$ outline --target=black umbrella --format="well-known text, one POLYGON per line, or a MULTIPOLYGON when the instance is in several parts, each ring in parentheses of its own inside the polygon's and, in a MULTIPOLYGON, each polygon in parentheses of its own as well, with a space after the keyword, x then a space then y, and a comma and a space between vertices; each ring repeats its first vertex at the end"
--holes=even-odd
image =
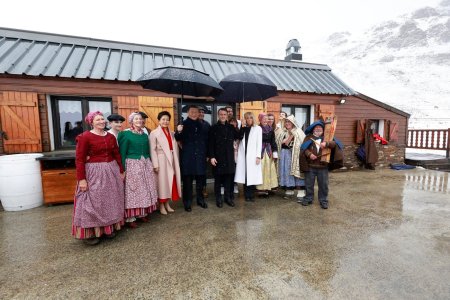
POLYGON ((225 77, 220 81, 220 85, 223 87, 224 91, 220 96, 216 98, 217 101, 228 102, 261 101, 278 95, 276 86, 270 79, 263 75, 245 72, 232 74, 225 77))
POLYGON ((169 66, 167 67, 157 68, 136 80, 145 89, 150 89, 163 92, 170 94, 177 94, 181 95, 181 106, 182 104, 184 95, 199 97, 214 97, 219 95, 223 90, 221 86, 212 78, 207 74, 194 69, 182 66, 169 66))

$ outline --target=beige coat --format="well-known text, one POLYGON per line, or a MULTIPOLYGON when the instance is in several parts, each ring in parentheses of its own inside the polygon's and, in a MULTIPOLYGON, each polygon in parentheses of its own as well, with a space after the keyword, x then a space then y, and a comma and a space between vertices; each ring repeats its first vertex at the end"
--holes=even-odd
POLYGON ((169 143, 161 127, 159 126, 155 130, 151 131, 149 139, 150 139, 150 144, 151 158, 154 168, 160 168, 157 174, 158 198, 161 199, 167 199, 172 197, 172 191, 173 177, 175 174, 178 193, 181 198, 181 180, 179 160, 179 156, 178 145, 174 137, 174 133, 170 132, 173 147, 173 151, 170 150, 169 143))

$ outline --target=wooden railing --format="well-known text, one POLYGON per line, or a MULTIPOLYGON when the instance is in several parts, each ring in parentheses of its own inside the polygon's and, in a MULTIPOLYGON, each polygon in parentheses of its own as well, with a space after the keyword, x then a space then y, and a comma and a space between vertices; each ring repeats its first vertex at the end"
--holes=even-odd
POLYGON ((414 129, 408 130, 407 143, 407 148, 425 149, 436 150, 446 150, 446 157, 449 158, 450 147, 450 143, 449 139, 450 135, 450 128, 448 129, 414 129))

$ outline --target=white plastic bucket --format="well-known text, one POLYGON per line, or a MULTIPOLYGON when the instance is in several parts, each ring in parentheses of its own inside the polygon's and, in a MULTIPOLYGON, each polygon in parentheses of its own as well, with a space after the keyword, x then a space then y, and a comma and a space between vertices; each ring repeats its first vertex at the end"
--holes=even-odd
POLYGON ((43 154, 32 153, 34 154, 19 154, 0 156, 0 200, 4 209, 7 211, 15 211, 24 210, 40 206, 43 204, 43 197, 41 177, 40 164, 36 159, 38 157, 42 157, 43 154))

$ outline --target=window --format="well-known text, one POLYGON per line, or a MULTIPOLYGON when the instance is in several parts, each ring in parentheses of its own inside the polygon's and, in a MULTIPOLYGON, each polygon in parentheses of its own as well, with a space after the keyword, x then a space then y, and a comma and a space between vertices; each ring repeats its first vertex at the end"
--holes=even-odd
POLYGON ((294 115, 298 124, 303 131, 310 125, 310 114, 311 110, 310 106, 301 106, 283 105, 282 107, 282 111, 287 113, 288 117, 290 115, 294 115))
POLYGON ((371 126, 372 132, 378 134, 382 137, 384 137, 384 120, 377 120, 371 119, 370 121, 372 122, 371 126))
POLYGON ((75 140, 76 136, 89 128, 88 124, 85 125, 84 118, 89 111, 100 111, 104 114, 105 118, 111 114, 112 108, 112 100, 109 98, 95 98, 73 97, 55 97, 57 96, 51 98, 52 111, 55 146, 56 149, 71 149, 75 148, 75 140))

